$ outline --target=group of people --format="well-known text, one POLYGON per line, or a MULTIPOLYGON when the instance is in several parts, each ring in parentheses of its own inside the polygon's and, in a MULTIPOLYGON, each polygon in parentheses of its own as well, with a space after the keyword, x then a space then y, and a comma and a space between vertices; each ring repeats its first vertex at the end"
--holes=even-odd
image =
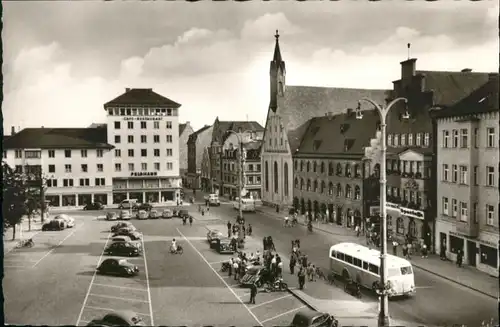
POLYGON ((251 237, 253 229, 250 223, 247 227, 246 225, 245 227, 244 218, 242 223, 240 220, 241 224, 231 224, 230 220, 229 222, 228 220, 227 227, 227 234, 229 239, 233 236, 237 236, 241 229, 243 240, 247 235, 251 237))
POLYGON ((252 253, 248 256, 247 253, 237 252, 237 256, 229 259, 228 276, 234 276, 234 280, 239 280, 246 272, 247 268, 251 265, 261 265, 261 253, 257 250, 256 254, 252 253))
MULTIPOLYGON (((411 240, 411 238, 407 235, 402 246, 402 251, 403 257, 409 260, 410 260, 412 255, 416 252, 418 252, 411 240)), ((419 246, 422 259, 423 258, 427 258, 428 256, 428 248, 423 240, 419 246)), ((393 251, 393 255, 397 256, 398 254, 397 247, 398 249, 399 244, 397 240, 393 240, 392 243, 393 251)))

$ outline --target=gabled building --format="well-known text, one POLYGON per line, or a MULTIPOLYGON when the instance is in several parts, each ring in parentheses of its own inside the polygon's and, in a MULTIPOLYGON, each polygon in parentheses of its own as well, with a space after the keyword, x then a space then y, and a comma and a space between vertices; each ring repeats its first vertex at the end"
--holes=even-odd
POLYGON ((203 149, 202 157, 201 161, 200 178, 201 185, 200 183, 200 189, 204 192, 211 192, 211 171, 212 173, 211 167, 210 152, 210 148, 208 147, 203 149))
POLYGON ((386 90, 353 89, 345 88, 297 86, 286 86, 286 72, 285 63, 282 58, 279 45, 279 36, 277 33, 273 59, 270 63, 270 102, 267 115, 264 139, 262 147, 263 186, 262 195, 263 204, 282 207, 292 205, 293 195, 293 155, 299 146, 303 134, 307 128, 308 121, 312 118, 341 112, 347 108, 354 108, 360 98, 367 97, 383 103, 388 94, 386 90))
POLYGON ((188 141, 189 137, 194 131, 188 120, 185 124, 179 124, 179 165, 180 175, 182 178, 183 185, 186 185, 187 181, 188 159, 188 141))
POLYGON ((189 136, 187 144, 188 148, 188 157, 187 182, 185 186, 191 189, 201 189, 201 165, 203 157, 204 150, 210 146, 212 135, 213 127, 208 125, 206 125, 189 136))
POLYGON ((447 257, 455 262, 459 249, 465 255, 463 263, 498 277, 499 267, 498 253, 499 237, 499 152, 499 86, 498 74, 490 74, 490 80, 462 100, 453 105, 434 112, 437 126, 437 211, 435 240, 437 253, 445 244, 447 257))

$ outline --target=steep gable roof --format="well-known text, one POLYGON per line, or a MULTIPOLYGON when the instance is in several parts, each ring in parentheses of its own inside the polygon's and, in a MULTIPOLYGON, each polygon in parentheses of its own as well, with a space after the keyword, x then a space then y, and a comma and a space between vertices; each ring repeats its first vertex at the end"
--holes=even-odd
MULTIPOLYGON (((264 129, 258 122, 254 121, 219 121, 217 125, 218 129, 213 131, 212 138, 212 142, 216 141, 217 137, 221 138, 220 142, 221 144, 230 136, 225 133, 230 130, 237 132, 240 130, 243 132, 250 130, 252 131, 259 132, 263 131, 264 129)), ((215 128, 215 123, 214 126, 215 128)))
POLYGON ((186 123, 182 124, 179 124, 179 135, 183 135, 181 134, 183 133, 185 129, 188 124, 186 123))
POLYGON ((121 95, 103 105, 105 109, 109 106, 126 105, 149 105, 165 107, 178 109, 181 105, 155 92, 150 88, 134 88, 132 89, 127 89, 127 91, 121 95))
POLYGON ((338 88, 302 86, 287 86, 284 93, 284 98, 278 108, 277 112, 287 130, 289 146, 293 155, 299 145, 305 128, 304 124, 311 118, 324 115, 329 112, 336 114, 340 113, 348 108, 355 108, 359 99, 366 97, 371 99, 383 105, 390 94, 390 90, 338 88))
POLYGON ((4 149, 24 149, 28 148, 54 149, 63 148, 67 149, 104 148, 111 149, 115 147, 107 143, 107 127, 99 127, 97 128, 26 128, 7 139, 4 139, 4 149))

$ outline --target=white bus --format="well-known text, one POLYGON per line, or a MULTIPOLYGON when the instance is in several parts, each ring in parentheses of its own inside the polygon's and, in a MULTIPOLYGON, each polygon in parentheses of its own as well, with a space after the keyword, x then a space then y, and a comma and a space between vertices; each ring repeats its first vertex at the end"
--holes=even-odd
MULTIPOLYGON (((380 251, 357 244, 353 243, 339 243, 331 247, 329 255, 330 259, 330 269, 335 274, 341 276, 345 279, 350 279, 355 281, 363 287, 375 290, 379 284, 380 278, 379 272, 380 260, 380 251)), ((386 259, 389 289, 389 297, 412 295, 416 292, 412 266, 409 261, 387 253, 386 259)))
MULTIPOLYGON (((242 211, 245 212, 255 212, 256 210, 255 204, 255 200, 250 198, 242 198, 242 211)), ((239 210, 239 200, 237 197, 236 199, 233 203, 233 208, 239 210)))

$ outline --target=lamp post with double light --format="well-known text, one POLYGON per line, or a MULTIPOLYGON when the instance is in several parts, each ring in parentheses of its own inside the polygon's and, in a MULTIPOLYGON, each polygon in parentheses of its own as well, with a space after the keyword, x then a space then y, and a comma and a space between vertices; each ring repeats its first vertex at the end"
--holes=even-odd
POLYGON ((381 225, 380 237, 381 241, 380 258, 380 280, 377 291, 380 297, 379 313, 378 318, 378 326, 381 327, 389 326, 390 325, 388 310, 388 293, 389 287, 387 277, 387 267, 386 263, 387 249, 387 229, 386 192, 386 122, 387 114, 394 105, 400 101, 404 101, 406 108, 405 112, 402 117, 404 119, 408 119, 409 115, 407 109, 407 98, 400 97, 393 100, 385 106, 381 106, 374 101, 368 98, 363 98, 358 101, 358 106, 356 112, 356 118, 362 120, 361 101, 365 101, 371 103, 377 110, 380 116, 381 144, 380 181, 380 201, 381 225))

